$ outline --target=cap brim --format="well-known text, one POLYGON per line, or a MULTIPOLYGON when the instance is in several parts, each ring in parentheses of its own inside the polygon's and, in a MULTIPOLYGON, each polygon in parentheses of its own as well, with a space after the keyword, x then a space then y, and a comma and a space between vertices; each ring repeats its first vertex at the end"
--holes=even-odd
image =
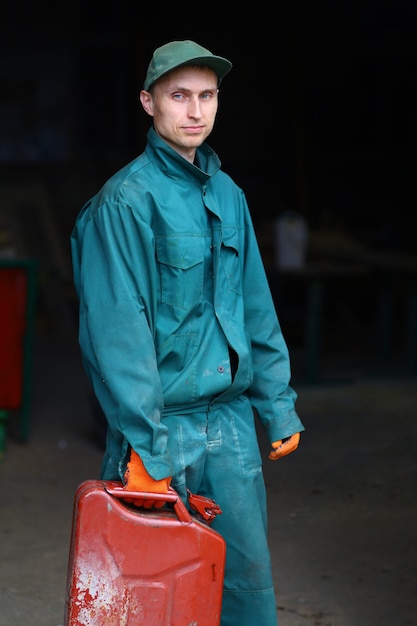
POLYGON ((212 55, 211 57, 205 56, 196 57, 185 62, 175 66, 176 67, 182 67, 192 65, 203 65, 201 66, 209 67, 214 70, 220 79, 224 77, 232 68, 231 62, 226 59, 222 57, 212 55))

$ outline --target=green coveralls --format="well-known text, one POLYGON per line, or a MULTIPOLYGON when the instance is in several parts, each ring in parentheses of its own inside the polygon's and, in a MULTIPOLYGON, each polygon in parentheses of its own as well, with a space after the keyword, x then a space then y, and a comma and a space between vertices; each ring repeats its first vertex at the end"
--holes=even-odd
POLYGON ((288 352, 275 311, 244 193, 221 169, 217 154, 205 143, 197 151, 195 165, 188 162, 166 144, 151 127, 145 151, 108 180, 103 187, 80 211, 71 238, 75 287, 80 301, 79 338, 83 362, 109 425, 101 478, 122 480, 132 445, 155 480, 172 475, 172 485, 186 502, 186 488, 216 500, 223 511, 211 524, 226 540, 226 565, 221 626, 276 626, 277 617, 267 537, 266 496, 253 413, 255 409, 271 443, 304 429, 294 407, 296 394, 289 385, 290 371, 288 352))

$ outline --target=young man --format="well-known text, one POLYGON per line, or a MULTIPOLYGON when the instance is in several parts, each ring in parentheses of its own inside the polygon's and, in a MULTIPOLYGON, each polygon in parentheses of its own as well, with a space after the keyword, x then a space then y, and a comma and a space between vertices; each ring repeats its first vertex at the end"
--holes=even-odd
MULTIPOLYGON (((153 122, 144 152, 112 177, 84 207, 78 217, 71 238, 75 286, 80 300, 79 338, 83 361, 109 425, 101 478, 123 480, 128 489, 164 494, 170 484, 187 504, 187 490, 214 499, 222 510, 211 526, 226 538, 226 563, 221 626, 276 626, 277 618, 267 534, 266 494, 253 414, 257 414, 271 443, 271 461, 296 450, 303 426, 295 410, 296 394, 289 385, 290 369, 288 351, 278 321, 243 191, 221 169, 217 155, 205 142, 215 123, 220 82, 232 67, 230 62, 191 41, 172 41, 154 51, 140 95, 142 106, 153 122)), ((148 500, 136 503, 155 507, 161 503, 148 500)))

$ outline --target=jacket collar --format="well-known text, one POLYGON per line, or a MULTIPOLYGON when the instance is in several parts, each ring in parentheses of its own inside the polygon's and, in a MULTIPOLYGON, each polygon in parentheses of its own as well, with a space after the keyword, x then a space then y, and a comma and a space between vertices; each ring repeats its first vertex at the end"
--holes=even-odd
POLYGON ((155 131, 152 126, 147 133, 147 142, 146 151, 153 162, 157 161, 159 168, 168 176, 174 178, 180 178, 186 180, 196 179, 201 183, 205 183, 219 171, 221 163, 216 153, 204 142, 196 151, 196 164, 193 164, 186 160, 167 144, 155 131))

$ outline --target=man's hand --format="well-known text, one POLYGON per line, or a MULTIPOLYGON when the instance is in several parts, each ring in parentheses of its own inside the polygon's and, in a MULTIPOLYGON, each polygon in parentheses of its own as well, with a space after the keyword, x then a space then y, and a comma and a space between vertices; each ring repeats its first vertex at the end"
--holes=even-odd
MULTIPOLYGON (((134 491, 156 493, 160 494, 167 493, 172 477, 164 478, 160 480, 156 480, 152 478, 145 468, 140 456, 132 449, 131 454, 124 477, 125 480, 124 489, 128 491, 134 491)), ((161 508, 164 504, 164 500, 158 500, 134 498, 124 498, 125 501, 146 508, 161 508)))
POLYGON ((300 432, 281 440, 272 443, 272 450, 269 455, 269 459, 274 461, 280 458, 289 454, 297 449, 299 443, 300 437, 300 432))

